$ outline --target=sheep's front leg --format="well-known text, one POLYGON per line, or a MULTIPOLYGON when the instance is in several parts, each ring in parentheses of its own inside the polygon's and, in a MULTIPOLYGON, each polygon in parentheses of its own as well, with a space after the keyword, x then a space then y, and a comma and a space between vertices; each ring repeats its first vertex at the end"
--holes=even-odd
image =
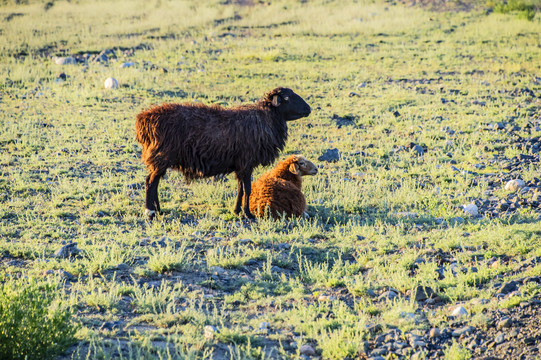
POLYGON ((241 178, 238 174, 237 176, 238 184, 237 193, 236 206, 235 204, 234 213, 237 215, 239 215, 241 211, 241 208, 243 196, 243 185, 242 176, 241 178))
POLYGON ((244 198, 243 207, 245 216, 250 219, 255 219, 254 215, 250 212, 249 204, 249 200, 251 193, 251 171, 248 175, 247 173, 243 178, 244 198))

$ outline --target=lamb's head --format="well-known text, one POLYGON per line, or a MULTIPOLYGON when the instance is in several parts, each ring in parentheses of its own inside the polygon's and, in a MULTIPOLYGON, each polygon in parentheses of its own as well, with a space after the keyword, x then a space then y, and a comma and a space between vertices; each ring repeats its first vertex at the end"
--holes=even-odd
POLYGON ((285 161, 290 161, 289 170, 291 173, 301 176, 310 175, 314 175, 318 173, 316 165, 301 155, 293 155, 285 161))
POLYGON ((296 120, 308 116, 311 112, 310 106, 298 95, 288 88, 279 87, 266 94, 263 100, 267 101, 280 112, 286 121, 296 120))

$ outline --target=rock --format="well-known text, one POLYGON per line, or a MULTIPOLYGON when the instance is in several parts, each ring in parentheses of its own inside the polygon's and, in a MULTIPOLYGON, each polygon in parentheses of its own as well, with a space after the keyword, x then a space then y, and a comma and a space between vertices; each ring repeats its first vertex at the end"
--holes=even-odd
POLYGON ((423 351, 418 351, 414 353, 411 356, 410 360, 421 360, 426 358, 426 353, 423 351))
POLYGON ((423 147, 417 144, 415 144, 410 148, 410 152, 416 156, 420 156, 424 155, 424 151, 423 147))
POLYGON ((288 243, 282 243, 277 245, 278 250, 286 250, 291 248, 291 245, 288 243))
POLYGON ((430 287, 426 286, 419 286, 415 289, 414 293, 414 297, 417 302, 426 300, 427 299, 432 298, 435 294, 433 290, 430 287))
POLYGON ((462 306, 458 306, 452 311, 451 315, 454 316, 458 317, 465 316, 469 315, 468 311, 462 306))
POLYGON ((317 159, 320 161, 332 162, 336 162, 338 161, 340 156, 339 153, 338 149, 334 148, 332 149, 325 150, 327 151, 317 159))
POLYGON ((134 66, 136 64, 133 62, 124 62, 126 63, 122 63, 120 66, 121 68, 125 68, 134 66))
POLYGON ((75 257, 79 255, 80 251, 77 247, 77 243, 72 243, 65 245, 59 249, 54 253, 54 257, 59 258, 66 258, 75 257))
POLYGON ((266 322, 260 322, 259 327, 260 330, 265 330, 269 328, 270 327, 270 323, 266 322))
POLYGON ((331 302, 336 300, 336 297, 323 294, 318 296, 318 301, 323 302, 331 301, 331 302))
POLYGON ((208 325, 204 327, 204 337, 207 339, 212 339, 214 338, 216 334, 220 333, 220 331, 214 326, 208 325))
POLYGON ((526 185, 526 183, 522 180, 518 179, 514 179, 507 182, 504 188, 506 190, 515 192, 525 187, 526 185))
POLYGON ((390 300, 394 299, 398 297, 398 295, 395 291, 389 290, 390 291, 386 291, 381 294, 378 299, 381 300, 390 300))
POLYGON ((391 214, 396 217, 411 219, 419 217, 418 216, 418 214, 414 212, 398 212, 391 214))
POLYGON ((55 59, 54 60, 56 64, 61 65, 72 65, 77 63, 77 60, 74 58, 70 56, 66 57, 55 57, 55 59))
POLYGON ((503 294, 508 294, 517 290, 518 288, 518 282, 514 281, 503 283, 500 289, 498 291, 503 294))
POLYGON ((372 351, 370 354, 372 357, 377 356, 375 357, 385 355, 388 353, 388 350, 385 348, 377 348, 373 350, 372 351))
POLYGON ((114 78, 110 77, 106 79, 104 83, 104 87, 107 89, 113 89, 118 88, 119 85, 117 80, 114 78))
POLYGON ((472 203, 471 204, 463 205, 463 208, 464 212, 471 216, 477 216, 478 214, 478 206, 472 203))
POLYGON ((429 337, 432 338, 436 338, 440 336, 441 335, 441 331, 437 328, 432 328, 429 333, 429 337))
POLYGON ((213 274, 218 275, 223 275, 227 273, 227 272, 224 268, 217 266, 214 266, 210 267, 210 270, 213 274))
POLYGON ((117 264, 114 268, 118 270, 123 271, 129 270, 129 265, 128 265, 124 263, 119 263, 121 264, 117 264))
POLYGON ((316 354, 315 350, 309 345, 306 344, 301 346, 300 351, 301 355, 310 356, 315 356, 316 354))
POLYGON ((494 341, 496 344, 500 344, 504 342, 505 340, 505 335, 501 333, 500 333, 495 337, 494 341))
POLYGON ((382 326, 379 324, 369 324, 371 325, 366 325, 366 329, 371 335, 375 335, 377 333, 382 330, 382 326))
POLYGON ((509 318, 503 318, 502 320, 498 322, 497 327, 498 329, 507 328, 511 327, 512 325, 512 320, 509 318))
POLYGON ((238 242, 240 245, 244 245, 248 244, 253 243, 251 239, 239 239, 238 242))
POLYGON ((465 327, 455 330, 452 332, 452 336, 454 337, 458 337, 472 333, 474 331, 474 327, 470 326, 465 326, 465 327))

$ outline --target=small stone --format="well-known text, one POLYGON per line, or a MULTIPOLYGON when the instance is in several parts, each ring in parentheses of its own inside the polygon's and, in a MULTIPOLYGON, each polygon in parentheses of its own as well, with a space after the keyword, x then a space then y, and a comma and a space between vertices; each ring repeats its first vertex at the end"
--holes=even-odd
POLYGON ((503 294, 508 294, 517 290, 518 288, 518 282, 514 281, 503 283, 500 289, 498 291, 503 294))
POLYGON ((397 212, 392 214, 393 216, 403 218, 410 219, 417 218, 418 216, 418 214, 414 212, 397 212))
POLYGON ((497 327, 498 329, 507 328, 511 327, 512 325, 512 320, 509 318, 505 318, 498 322, 497 327))
POLYGON ((426 357, 426 353, 423 351, 418 351, 414 353, 411 356, 410 360, 418 360, 425 359, 426 357))
POLYGON ((453 331, 452 334, 453 337, 458 337, 472 333, 474 331, 474 327, 470 326, 466 326, 466 327, 461 328, 453 331))
POLYGON ((278 250, 286 250, 291 248, 291 245, 288 243, 282 243, 277 245, 278 250))
POLYGON ((478 214, 478 206, 472 203, 471 204, 463 205, 463 209, 465 213, 471 216, 477 216, 478 214))
POLYGON ((330 302, 337 300, 336 299, 336 297, 323 294, 318 296, 318 301, 323 302, 331 301, 330 302))
POLYGON ((124 263, 119 263, 121 264, 117 264, 114 268, 118 270, 123 271, 129 270, 129 266, 128 265, 124 263))
POLYGON ((110 77, 106 79, 104 83, 104 87, 107 89, 114 89, 118 88, 119 85, 118 82, 115 78, 110 77))
POLYGON ((496 344, 500 344, 504 342, 505 340, 505 335, 501 333, 499 334, 495 337, 494 341, 496 344))
POLYGON ((508 191, 512 191, 515 192, 525 187, 526 185, 524 181, 519 179, 513 179, 515 180, 511 180, 505 185, 504 189, 508 191))
POLYGON ((340 156, 338 149, 334 148, 332 149, 325 150, 327 151, 317 159, 320 161, 332 162, 336 162, 339 160, 340 156))
POLYGON ((213 266, 209 268, 211 269, 210 270, 213 274, 217 275, 221 275, 226 274, 226 270, 224 268, 217 266, 213 266))
POLYGON ((238 242, 240 245, 244 245, 248 244, 253 243, 251 239, 242 239, 238 240, 238 242))
POLYGON ((220 331, 214 326, 208 325, 204 327, 204 337, 207 339, 212 339, 216 336, 214 335, 220 333, 220 331))
POLYGON ((301 354, 307 356, 315 356, 316 354, 315 350, 309 345, 306 344, 301 346, 300 351, 301 354))
POLYGON ((77 60, 74 58, 70 56, 66 57, 56 57, 54 60, 56 64, 61 65, 72 65, 77 63, 77 60))
POLYGON ((134 66, 136 64, 133 62, 124 62, 126 63, 122 63, 120 66, 121 68, 125 68, 134 66))
POLYGON ((422 146, 415 144, 417 145, 412 146, 410 150, 415 156, 420 156, 424 155, 424 150, 422 146))
POLYGON ((65 245, 59 249, 54 253, 54 257, 59 258, 67 258, 74 257, 78 255, 79 255, 80 251, 77 247, 77 243, 71 243, 66 245, 65 245))
POLYGON ((419 302, 431 298, 436 294, 434 292, 430 287, 426 286, 419 286, 414 290, 414 295, 415 301, 419 302))
POLYGON ((388 352, 389 351, 385 348, 377 348, 373 350, 372 351, 370 355, 374 357, 375 356, 379 356, 386 355, 388 352))
POLYGON ((441 335, 441 331, 437 328, 432 328, 429 333, 429 337, 432 338, 436 338, 440 336, 441 335))
POLYGON ((266 322, 260 322, 259 327, 260 330, 264 330, 269 328, 270 327, 270 323, 266 322))
POLYGON ((452 311, 451 315, 454 316, 458 317, 465 316, 469 315, 468 311, 462 306, 458 306, 452 311))
POLYGON ((389 290, 390 291, 386 291, 381 294, 378 299, 381 300, 390 300, 394 299, 398 297, 398 295, 395 291, 389 290))

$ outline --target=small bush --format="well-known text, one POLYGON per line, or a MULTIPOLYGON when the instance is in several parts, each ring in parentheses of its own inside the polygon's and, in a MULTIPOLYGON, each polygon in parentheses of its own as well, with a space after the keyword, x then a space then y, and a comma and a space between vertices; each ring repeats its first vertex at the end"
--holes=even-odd
POLYGON ((75 341, 74 336, 76 328, 70 321, 71 313, 68 309, 61 308, 56 295, 57 285, 47 282, 39 282, 33 279, 27 280, 19 280, 0 278, 0 359, 50 359, 63 352, 75 341))
POLYGON ((487 3, 495 12, 505 14, 509 13, 516 12, 518 17, 526 20, 532 21, 535 16, 536 11, 536 7, 531 3, 527 1, 521 0, 497 0, 493 1, 490 1, 487 3))

